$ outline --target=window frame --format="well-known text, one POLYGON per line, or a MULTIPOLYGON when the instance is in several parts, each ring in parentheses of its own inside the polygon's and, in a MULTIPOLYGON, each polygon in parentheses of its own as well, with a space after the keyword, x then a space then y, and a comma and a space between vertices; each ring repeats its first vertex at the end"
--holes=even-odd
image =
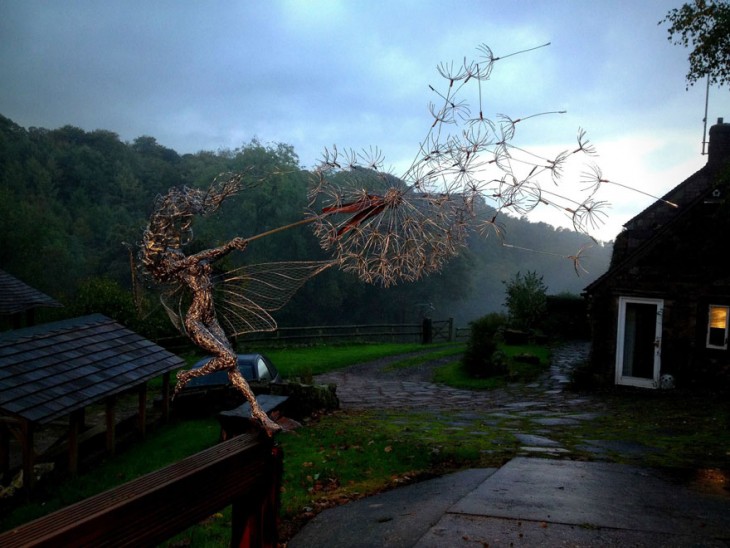
POLYGON ((257 360, 257 368, 258 380, 263 381, 273 381, 273 377, 270 368, 266 362, 263 358, 259 357, 257 360))
POLYGON ((705 345, 707 349, 720 350, 727 350, 728 346, 728 328, 730 324, 730 305, 713 304, 709 304, 707 311, 707 327, 705 345), (711 344, 710 337, 712 329, 720 329, 711 327, 712 313, 712 308, 725 309, 725 325, 723 345, 719 345, 711 344))

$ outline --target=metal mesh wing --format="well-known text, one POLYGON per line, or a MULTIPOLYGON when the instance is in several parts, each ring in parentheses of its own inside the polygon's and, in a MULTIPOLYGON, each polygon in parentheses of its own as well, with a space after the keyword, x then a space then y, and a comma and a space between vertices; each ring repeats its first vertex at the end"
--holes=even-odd
POLYGON ((180 285, 162 292, 160 295, 160 301, 171 322, 180 333, 187 337, 188 335, 184 321, 186 306, 189 305, 190 298, 189 291, 185 291, 184 287, 180 285))
POLYGON ((306 281, 335 264, 333 261, 305 261, 303 262, 284 262, 266 263, 244 266, 226 273, 217 281, 215 298, 217 315, 228 335, 233 336, 251 332, 274 331, 277 327, 276 322, 269 313, 283 307, 306 281))

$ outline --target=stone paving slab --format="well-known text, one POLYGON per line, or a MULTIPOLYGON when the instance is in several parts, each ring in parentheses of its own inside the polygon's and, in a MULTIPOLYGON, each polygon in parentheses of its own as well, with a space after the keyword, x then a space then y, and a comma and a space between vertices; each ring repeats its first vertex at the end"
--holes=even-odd
POLYGON ((476 546, 494 548, 509 547, 567 547, 576 548, 585 547, 610 548, 727 548, 727 544, 721 540, 711 539, 698 539, 692 536, 665 534, 661 533, 589 527, 541 522, 519 521, 448 514, 415 545, 417 548, 472 547, 476 546))
POLYGON ((517 457, 508 462, 476 489, 463 498, 448 510, 448 515, 506 519, 510 520, 640 532, 663 535, 676 535, 693 539, 730 539, 730 496, 703 493, 681 484, 655 470, 621 464, 517 457))
POLYGON ((446 510, 461 498, 481 484, 498 469, 492 468, 467 470, 403 487, 330 509, 319 514, 311 521, 287 544, 287 548, 354 548, 363 547, 393 548, 414 546, 443 515, 446 510))
POLYGON ((323 547, 374 548, 435 548, 468 546, 511 547, 599 547, 694 548, 727 547, 730 540, 730 496, 700 492, 651 470, 619 464, 517 457, 498 469, 473 469, 386 492, 321 512, 288 543, 289 548, 323 547))

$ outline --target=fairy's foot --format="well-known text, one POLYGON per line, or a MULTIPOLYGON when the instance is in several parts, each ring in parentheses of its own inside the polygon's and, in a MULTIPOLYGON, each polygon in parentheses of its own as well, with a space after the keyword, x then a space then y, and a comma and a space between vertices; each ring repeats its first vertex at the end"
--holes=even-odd
POLYGON ((188 371, 181 370, 177 372, 176 376, 177 382, 173 391, 172 398, 173 400, 178 394, 182 390, 189 380, 188 371))
POLYGON ((282 430, 281 426, 269 418, 267 414, 262 411, 257 412, 252 412, 253 418, 258 421, 261 426, 265 431, 268 437, 272 437, 276 433, 282 430))

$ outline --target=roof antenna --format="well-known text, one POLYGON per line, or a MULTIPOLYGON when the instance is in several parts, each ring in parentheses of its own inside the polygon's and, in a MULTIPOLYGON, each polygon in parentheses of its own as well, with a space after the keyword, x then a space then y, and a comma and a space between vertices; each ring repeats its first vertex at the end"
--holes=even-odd
POLYGON ((707 153, 705 147, 708 144, 706 139, 707 131, 707 127, 708 105, 709 97, 710 79, 708 73, 707 78, 706 92, 705 105, 705 114, 703 120, 704 125, 702 145, 702 150, 701 154, 706 155, 707 153))

